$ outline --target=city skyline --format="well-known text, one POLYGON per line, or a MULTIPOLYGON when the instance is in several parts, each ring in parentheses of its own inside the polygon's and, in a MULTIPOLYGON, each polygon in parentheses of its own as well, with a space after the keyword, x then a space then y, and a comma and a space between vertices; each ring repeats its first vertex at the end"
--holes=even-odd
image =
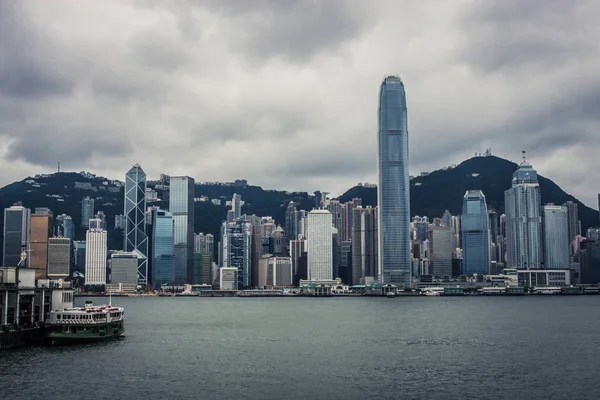
POLYGON ((224 1, 222 10, 212 2, 200 5, 163 3, 155 8, 124 2, 104 2, 92 5, 52 5, 18 2, 2 9, 3 26, 8 27, 0 48, 0 54, 10 54, 0 71, 1 81, 13 83, 0 86, 3 145, 0 149, 1 186, 32 173, 54 171, 59 161, 63 170, 91 170, 115 178, 134 162, 142 163, 150 177, 168 169, 174 175, 189 175, 201 180, 225 181, 240 175, 264 187, 310 191, 324 187, 336 195, 357 181, 376 182, 373 129, 376 122, 372 102, 377 83, 389 72, 398 73, 410 88, 411 130, 417 133, 410 142, 411 175, 443 167, 489 147, 497 154, 514 161, 523 147, 540 173, 553 179, 587 204, 596 205, 595 195, 585 189, 594 186, 592 160, 598 145, 593 138, 599 115, 595 113, 598 60, 587 49, 598 28, 593 20, 597 5, 589 3, 582 8, 546 2, 530 6, 521 2, 472 4, 450 2, 436 6, 432 15, 425 4, 404 7, 389 1, 350 6, 345 2, 333 5, 302 1, 289 8, 267 2, 239 9, 224 1), (298 150, 280 161, 278 174, 271 174, 263 156, 282 148, 298 150), (540 34, 525 43, 496 33, 504 31, 527 34, 532 24, 541 28, 540 34), (575 40, 563 36, 577 14, 579 26, 591 34, 575 40), (390 53, 389 47, 398 41, 418 44, 431 50, 421 54, 411 45, 390 53), (317 26, 321 33, 304 33, 296 46, 290 47, 302 26, 317 26), (264 26, 249 18, 255 11, 265 16, 264 26), (111 19, 114 29, 101 29, 114 14, 128 17, 111 19), (209 32, 199 15, 214 23, 215 31, 209 32), (427 28, 441 18, 445 22, 434 31, 427 28), (15 52, 23 41, 31 44, 24 52, 15 52), (488 24, 499 24, 492 33, 481 29, 488 24), (428 34, 420 35, 410 26, 419 26, 428 34), (204 33, 210 36, 211 46, 204 46, 204 33), (560 96, 554 88, 558 83, 566 92, 560 96), (239 32, 253 31, 258 36, 246 37, 239 32), (239 130, 241 120, 248 129, 239 130), (510 148, 518 140, 520 149, 510 148))

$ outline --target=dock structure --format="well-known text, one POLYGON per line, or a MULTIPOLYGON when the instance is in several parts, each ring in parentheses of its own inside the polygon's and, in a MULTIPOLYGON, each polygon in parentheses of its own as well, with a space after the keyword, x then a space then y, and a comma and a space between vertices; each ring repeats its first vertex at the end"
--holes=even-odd
POLYGON ((73 291, 68 282, 47 280, 35 280, 35 270, 22 267, 0 267, 0 350, 22 346, 38 340, 42 340, 44 336, 44 322, 51 309, 67 304, 72 304, 73 298, 73 291))

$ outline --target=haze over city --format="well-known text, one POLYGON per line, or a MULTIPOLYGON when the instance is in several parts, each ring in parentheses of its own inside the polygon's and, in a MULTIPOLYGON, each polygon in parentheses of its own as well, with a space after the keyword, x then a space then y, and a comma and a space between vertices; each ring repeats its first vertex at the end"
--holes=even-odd
POLYGON ((229 181, 240 177, 267 188, 310 191, 319 189, 338 194, 360 181, 376 183, 377 93, 380 82, 387 74, 398 74, 405 82, 409 115, 410 171, 412 175, 457 163, 491 146, 494 154, 519 162, 521 148, 540 174, 549 177, 574 196, 595 207, 597 188, 594 160, 598 150, 600 59, 596 42, 600 29, 595 21, 600 5, 592 1, 565 2, 531 1, 473 2, 467 1, 398 3, 393 1, 353 2, 349 1, 301 2, 227 1, 111 1, 98 3, 46 2, 3 2, 0 6, 0 146, 0 186, 36 173, 53 172, 60 160, 64 170, 85 170, 121 180, 124 170, 139 161, 149 176, 187 174, 199 181, 229 181))

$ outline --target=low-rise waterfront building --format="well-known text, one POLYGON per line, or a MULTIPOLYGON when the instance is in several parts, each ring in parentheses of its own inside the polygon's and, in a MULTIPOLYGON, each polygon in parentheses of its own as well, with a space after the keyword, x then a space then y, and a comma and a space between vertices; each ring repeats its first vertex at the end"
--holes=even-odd
POLYGON ((568 269, 561 269, 543 270, 537 269, 539 270, 518 270, 518 282, 519 286, 528 287, 554 287, 571 286, 571 271, 568 269))
POLYGON ((238 268, 234 267, 221 267, 219 277, 219 286, 220 290, 238 290, 238 268))
POLYGON ((42 324, 49 314, 50 310, 68 307, 73 307, 73 292, 69 282, 40 279, 36 282, 36 271, 32 269, 11 267, 0 267, 0 349, 22 346, 28 344, 28 340, 36 336, 40 336, 42 332, 42 324))

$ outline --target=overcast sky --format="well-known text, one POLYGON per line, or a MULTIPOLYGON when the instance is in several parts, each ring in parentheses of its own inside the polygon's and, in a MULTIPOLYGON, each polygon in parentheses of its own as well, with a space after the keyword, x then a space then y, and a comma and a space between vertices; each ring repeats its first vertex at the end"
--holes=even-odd
POLYGON ((55 171, 58 160, 66 171, 85 170, 120 180, 134 162, 139 162, 152 180, 160 173, 192 175, 197 181, 230 181, 240 177, 269 189, 342 192, 360 181, 376 183, 377 106, 379 85, 387 74, 398 74, 404 81, 407 93, 411 175, 457 163, 490 146, 494 154, 517 162, 524 148, 534 168, 595 209, 595 194, 600 191, 598 159, 600 152, 600 1, 545 0, 415 1, 258 0, 0 1, 0 186, 33 174, 55 171))

